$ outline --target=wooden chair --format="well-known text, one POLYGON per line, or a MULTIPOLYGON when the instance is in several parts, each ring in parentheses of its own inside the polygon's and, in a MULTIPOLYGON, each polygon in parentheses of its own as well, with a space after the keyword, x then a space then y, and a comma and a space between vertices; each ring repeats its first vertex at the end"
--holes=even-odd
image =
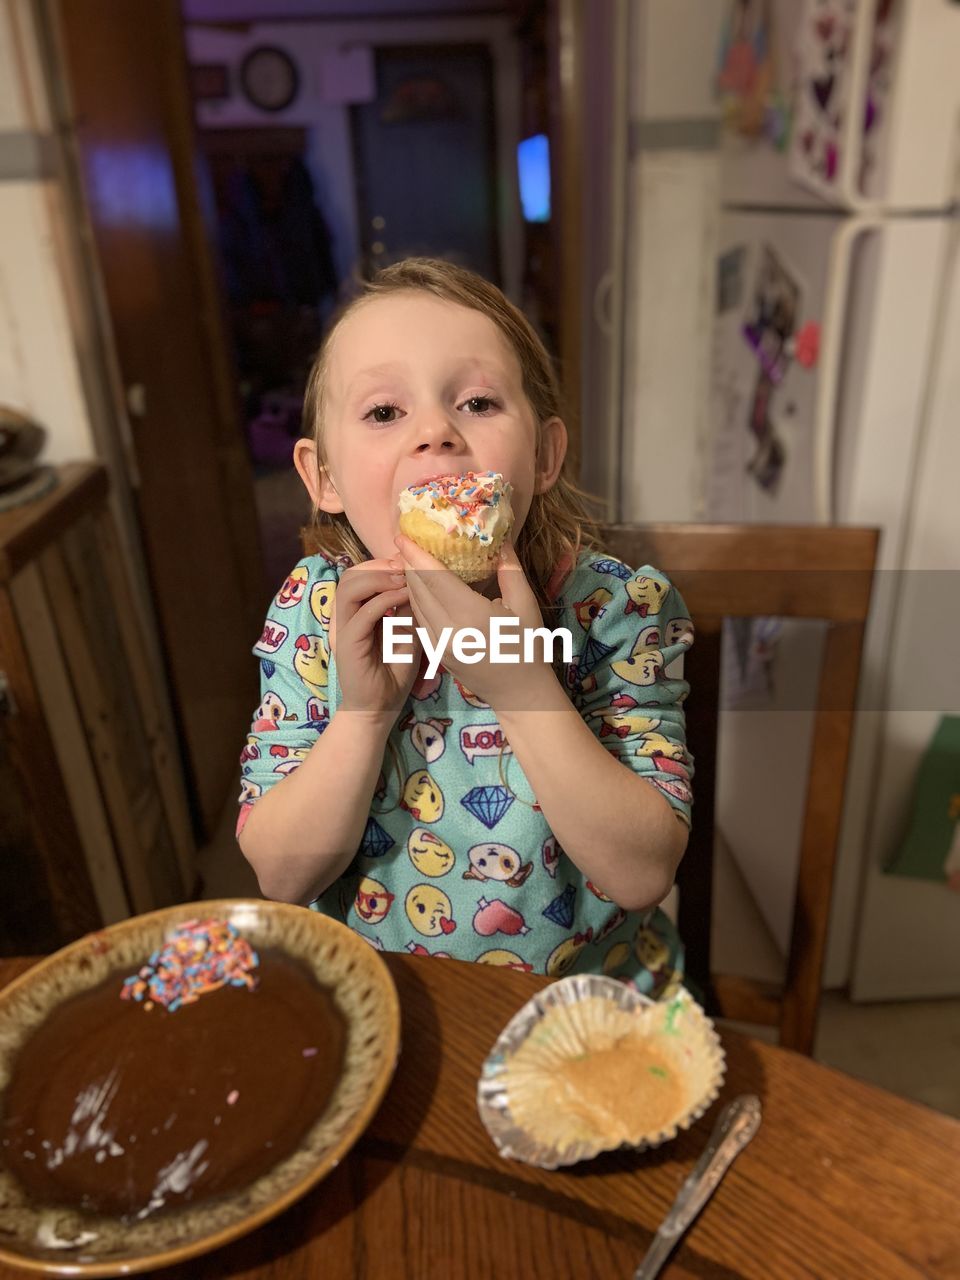
POLYGON ((678 925, 686 947, 688 972, 704 993, 710 1013, 743 1021, 779 1026, 781 1045, 810 1055, 813 1048, 864 630, 870 601, 879 530, 856 527, 666 524, 605 526, 601 536, 602 547, 634 568, 648 563, 664 571, 683 595, 696 629, 696 641, 685 659, 684 676, 692 686, 686 709, 689 746, 695 760, 693 825, 688 848, 677 876, 679 896, 678 925), (716 766, 722 619, 757 616, 821 619, 829 623, 819 681, 814 736, 817 747, 810 762, 786 980, 782 988, 711 971, 710 956, 716 766))

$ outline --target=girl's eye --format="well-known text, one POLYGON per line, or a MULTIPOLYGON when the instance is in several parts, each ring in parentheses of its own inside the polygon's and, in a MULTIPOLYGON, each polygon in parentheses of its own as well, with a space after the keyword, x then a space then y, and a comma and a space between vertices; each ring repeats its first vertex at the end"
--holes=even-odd
POLYGON ((467 407, 471 415, 476 416, 488 416, 491 411, 500 407, 497 401, 490 397, 486 396, 473 396, 464 401, 462 407, 467 407))
POLYGON ((393 403, 376 404, 363 416, 363 420, 370 420, 376 424, 381 425, 389 424, 395 420, 394 415, 400 412, 400 406, 393 403))

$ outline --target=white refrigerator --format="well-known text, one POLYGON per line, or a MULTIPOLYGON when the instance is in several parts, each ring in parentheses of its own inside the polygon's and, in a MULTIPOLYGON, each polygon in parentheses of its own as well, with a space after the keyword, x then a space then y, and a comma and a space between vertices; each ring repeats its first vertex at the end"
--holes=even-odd
MULTIPOLYGON (((720 180, 721 210, 704 513, 709 520, 787 523, 825 522, 877 526, 882 530, 877 581, 867 633, 841 840, 825 980, 862 1000, 960 995, 960 895, 939 883, 884 873, 904 834, 919 764, 942 713, 960 714, 960 495, 960 4, 947 0, 740 0, 732 5, 716 68, 725 114, 720 180)), ((721 718, 717 821, 781 951, 788 942, 813 718, 811 709, 823 632, 821 624, 771 620, 729 630, 725 648, 725 710, 721 718)))

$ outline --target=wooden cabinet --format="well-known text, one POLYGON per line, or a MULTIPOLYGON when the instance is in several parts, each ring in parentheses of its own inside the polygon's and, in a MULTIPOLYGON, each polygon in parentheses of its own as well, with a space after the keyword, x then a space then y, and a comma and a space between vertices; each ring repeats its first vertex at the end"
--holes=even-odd
POLYGON ((58 484, 45 498, 0 514, 0 952, 47 951, 104 924, 192 897, 196 889, 195 844, 184 795, 180 761, 161 678, 143 635, 107 506, 107 477, 102 466, 73 463, 58 469, 58 484))

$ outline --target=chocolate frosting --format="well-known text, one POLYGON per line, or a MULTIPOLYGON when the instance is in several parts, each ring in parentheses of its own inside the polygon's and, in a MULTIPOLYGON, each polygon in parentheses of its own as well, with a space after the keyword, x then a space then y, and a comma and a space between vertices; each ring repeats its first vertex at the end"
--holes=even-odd
POLYGON ((125 971, 57 1007, 22 1046, 0 1105, 0 1150, 3 1160, 34 1202, 137 1217, 243 1189, 291 1153, 324 1112, 342 1072, 347 1026, 329 991, 319 985, 303 965, 276 949, 260 950, 259 985, 255 991, 227 986, 173 1012, 119 999, 125 971))

